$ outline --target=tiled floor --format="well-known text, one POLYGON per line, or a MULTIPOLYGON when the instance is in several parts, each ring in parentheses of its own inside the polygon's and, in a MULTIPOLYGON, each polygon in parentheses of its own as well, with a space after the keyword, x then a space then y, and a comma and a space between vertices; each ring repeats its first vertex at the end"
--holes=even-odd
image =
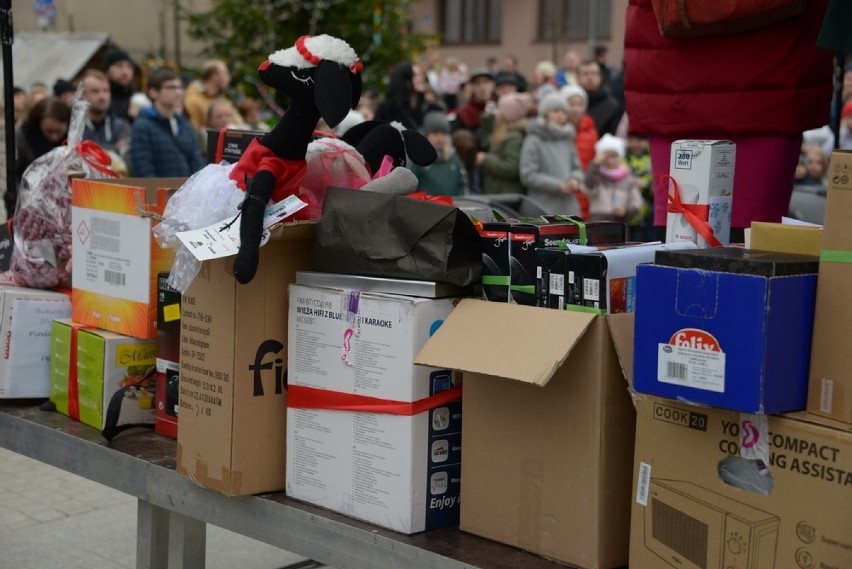
MULTIPOLYGON (((42 569, 56 567, 67 569, 135 569, 136 502, 135 498, 45 464, 0 448, 0 569, 42 569)), ((207 569, 279 569, 305 560, 301 557, 214 526, 207 526, 207 569)))

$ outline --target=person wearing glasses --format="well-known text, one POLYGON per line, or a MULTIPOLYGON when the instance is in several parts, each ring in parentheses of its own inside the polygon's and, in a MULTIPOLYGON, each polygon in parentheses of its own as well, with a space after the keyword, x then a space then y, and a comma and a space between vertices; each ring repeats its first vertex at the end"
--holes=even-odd
POLYGON ((202 168, 204 164, 198 145, 198 135, 187 119, 180 111, 183 104, 184 86, 179 76, 169 69, 157 69, 151 73, 148 80, 147 94, 153 105, 141 111, 133 125, 131 133, 131 165, 132 175, 138 177, 187 177, 202 168))

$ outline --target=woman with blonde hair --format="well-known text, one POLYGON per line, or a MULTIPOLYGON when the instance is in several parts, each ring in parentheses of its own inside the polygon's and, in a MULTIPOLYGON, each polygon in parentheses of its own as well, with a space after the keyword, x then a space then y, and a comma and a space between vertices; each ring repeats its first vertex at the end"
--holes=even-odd
POLYGON ((521 150, 526 131, 526 117, 531 107, 532 102, 529 95, 524 93, 507 93, 500 97, 497 104, 498 110, 495 128, 491 138, 488 152, 479 152, 478 161, 483 174, 483 193, 489 194, 510 193, 525 193, 526 191, 520 180, 520 162, 521 150))

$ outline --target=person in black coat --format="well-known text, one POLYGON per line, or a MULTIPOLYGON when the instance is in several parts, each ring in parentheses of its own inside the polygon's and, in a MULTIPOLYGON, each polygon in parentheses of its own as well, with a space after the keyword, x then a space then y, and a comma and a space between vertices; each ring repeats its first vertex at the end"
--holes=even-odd
MULTIPOLYGON (((63 143, 67 136, 71 114, 71 109, 60 99, 56 97, 46 97, 33 106, 28 115, 16 132, 16 179, 19 186, 25 171, 35 160, 63 143)), ((17 190, 4 193, 4 199, 7 211, 10 217, 14 214, 17 196, 17 190)))
POLYGON ((588 96, 588 106, 587 113, 593 118, 598 134, 602 136, 607 133, 614 135, 623 114, 623 108, 610 92, 608 87, 604 85, 599 62, 592 60, 581 63, 578 72, 578 83, 586 92, 588 96))
POLYGON ((426 101, 424 95, 428 84, 423 68, 410 62, 402 62, 395 65, 391 73, 385 99, 380 103, 374 119, 390 122, 397 121, 409 130, 419 130, 422 126, 425 113, 434 110, 443 110, 440 105, 426 101))

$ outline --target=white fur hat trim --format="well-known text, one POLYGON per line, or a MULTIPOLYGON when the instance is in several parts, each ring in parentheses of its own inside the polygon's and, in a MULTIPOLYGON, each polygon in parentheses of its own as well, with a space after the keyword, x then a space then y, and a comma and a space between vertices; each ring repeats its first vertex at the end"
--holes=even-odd
MULTIPOLYGON (((337 62, 352 69, 360 60, 352 47, 346 41, 324 34, 317 36, 308 36, 304 41, 304 45, 310 53, 316 56, 321 60, 328 60, 337 62)), ((295 46, 271 53, 268 58, 270 62, 276 65, 287 67, 306 68, 312 67, 316 65, 304 57, 295 46)))

